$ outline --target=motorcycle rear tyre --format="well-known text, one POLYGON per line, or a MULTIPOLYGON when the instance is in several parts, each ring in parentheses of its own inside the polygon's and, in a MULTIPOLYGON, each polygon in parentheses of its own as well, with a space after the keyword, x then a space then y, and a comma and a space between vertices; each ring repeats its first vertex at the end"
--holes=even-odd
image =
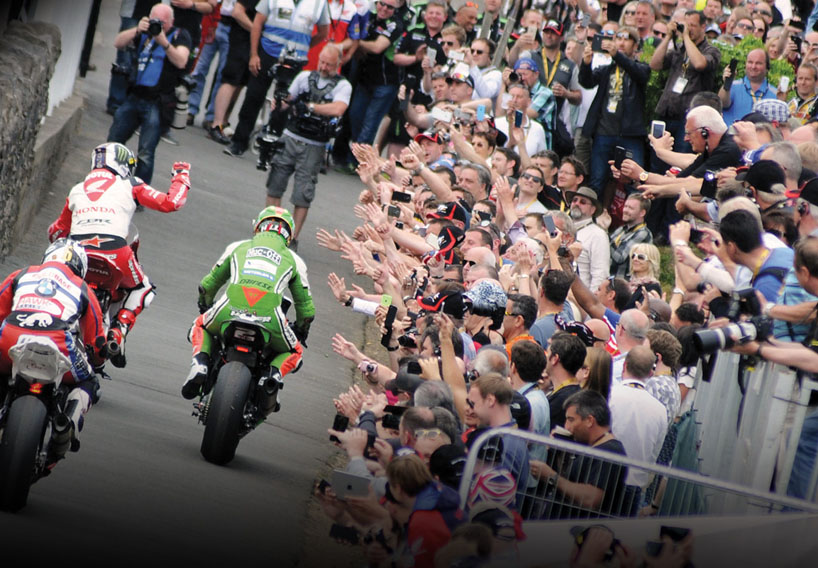
POLYGON ((226 363, 220 370, 210 399, 205 430, 200 450, 206 461, 219 465, 225 465, 234 458, 236 449, 239 442, 239 435, 244 409, 251 383, 251 371, 243 364, 235 361, 226 363))
POLYGON ((47 419, 47 410, 43 402, 33 396, 24 396, 14 401, 10 409, 0 445, 0 509, 15 512, 21 509, 26 505, 30 487, 34 479, 36 458, 45 430, 47 419))

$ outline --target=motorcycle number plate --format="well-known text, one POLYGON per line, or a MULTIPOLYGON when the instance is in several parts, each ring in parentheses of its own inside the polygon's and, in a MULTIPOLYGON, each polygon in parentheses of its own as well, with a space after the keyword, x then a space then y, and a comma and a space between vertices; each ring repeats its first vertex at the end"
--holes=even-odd
POLYGON ((253 341, 256 335, 256 331, 252 329, 237 328, 234 332, 234 336, 236 339, 248 341, 253 341))

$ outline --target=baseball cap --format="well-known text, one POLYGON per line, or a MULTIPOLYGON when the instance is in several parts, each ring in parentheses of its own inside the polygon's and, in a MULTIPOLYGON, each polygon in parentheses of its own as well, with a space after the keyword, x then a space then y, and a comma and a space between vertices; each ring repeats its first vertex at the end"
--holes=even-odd
POLYGON ((818 178, 813 178, 804 184, 801 189, 799 197, 803 199, 813 205, 818 205, 818 178))
POLYGON ((538 73, 539 69, 537 63, 532 59, 528 57, 524 57, 518 59, 514 66, 514 71, 517 71, 521 69, 528 70, 538 73))
POLYGON ((429 213, 426 217, 437 219, 446 219, 454 221, 460 221, 465 224, 468 220, 468 216, 464 207, 460 203, 453 201, 438 206, 435 212, 429 213))
POLYGON ((442 141, 439 136, 438 132, 432 130, 428 130, 418 134, 414 137, 414 141, 420 143, 421 139, 426 139, 436 143, 441 143, 442 141))
POLYGON ((462 446, 454 444, 442 445, 432 453, 429 460, 429 469, 432 474, 436 476, 445 484, 451 487, 458 488, 461 480, 466 460, 466 453, 462 446))
POLYGON ((717 35, 721 35, 722 31, 720 27, 716 24, 715 23, 708 25, 705 30, 705 33, 712 32, 716 33, 717 35))
POLYGON ((549 20, 545 22, 543 27, 543 31, 549 30, 560 36, 562 36, 563 31, 563 27, 558 21, 554 20, 549 20))
POLYGON ((474 89, 474 82, 472 78, 468 75, 456 72, 446 78, 446 83, 450 85, 455 82, 466 83, 474 89))
POLYGON ((467 310, 467 307, 460 292, 450 291, 443 291, 428 297, 419 297, 417 300, 419 309, 429 312, 441 312, 456 318, 463 318, 467 310))
POLYGON ((507 295, 499 282, 486 279, 478 282, 469 290, 462 295, 471 303, 471 308, 473 313, 477 315, 491 316, 498 311, 504 311, 507 303, 507 295))
POLYGON ((424 381, 418 374, 409 373, 405 365, 399 368, 396 378, 391 380, 386 383, 385 388, 394 394, 397 395, 399 391, 410 393, 413 393, 424 381))
POLYGON ((511 415, 520 430, 529 430, 531 418, 531 406, 526 397, 519 392, 515 391, 510 405, 511 415))
POLYGON ((438 236, 438 250, 432 255, 450 264, 454 262, 455 254, 454 250, 457 245, 464 240, 465 235, 464 231, 454 226, 447 226, 442 229, 438 236))
POLYGON ((780 124, 785 123, 789 119, 790 115, 788 104, 786 102, 776 99, 765 99, 755 103, 753 107, 753 112, 761 113, 768 121, 780 124))
POLYGON ((745 171, 741 172, 736 175, 736 179, 740 181, 745 181, 758 191, 773 193, 781 193, 783 192, 773 190, 772 186, 778 184, 784 185, 786 182, 786 176, 782 167, 775 161, 762 159, 756 162, 745 171))

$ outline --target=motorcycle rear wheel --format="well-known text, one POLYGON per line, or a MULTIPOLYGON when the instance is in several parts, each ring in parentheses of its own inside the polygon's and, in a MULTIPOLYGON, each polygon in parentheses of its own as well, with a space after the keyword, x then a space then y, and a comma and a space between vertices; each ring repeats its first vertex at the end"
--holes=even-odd
POLYGON ((14 401, 10 409, 0 445, 0 509, 15 512, 26 506, 30 487, 35 478, 35 467, 36 459, 44 434, 47 422, 47 410, 43 402, 33 396, 24 396, 14 401))
POLYGON ((220 370, 210 400, 205 429, 200 451, 207 461, 219 465, 225 465, 233 459, 240 438, 239 434, 245 406, 251 383, 251 371, 243 364, 235 361, 226 363, 220 370))

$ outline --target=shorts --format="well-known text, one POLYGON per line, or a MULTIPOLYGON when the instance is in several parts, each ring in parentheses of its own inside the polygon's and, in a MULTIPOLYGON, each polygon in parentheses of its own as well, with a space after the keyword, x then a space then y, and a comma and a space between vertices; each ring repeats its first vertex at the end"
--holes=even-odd
POLYGON ((225 65, 222 71, 222 83, 224 83, 239 87, 247 85, 250 75, 249 69, 250 49, 249 43, 240 42, 236 43, 231 42, 229 47, 225 65))
POLYGON ((291 202, 294 206, 308 208, 313 200, 319 171, 324 159, 325 146, 305 143, 285 134, 281 137, 285 145, 273 156, 270 173, 267 182, 267 196, 275 198, 280 198, 286 190, 290 176, 294 176, 294 186, 291 202))

